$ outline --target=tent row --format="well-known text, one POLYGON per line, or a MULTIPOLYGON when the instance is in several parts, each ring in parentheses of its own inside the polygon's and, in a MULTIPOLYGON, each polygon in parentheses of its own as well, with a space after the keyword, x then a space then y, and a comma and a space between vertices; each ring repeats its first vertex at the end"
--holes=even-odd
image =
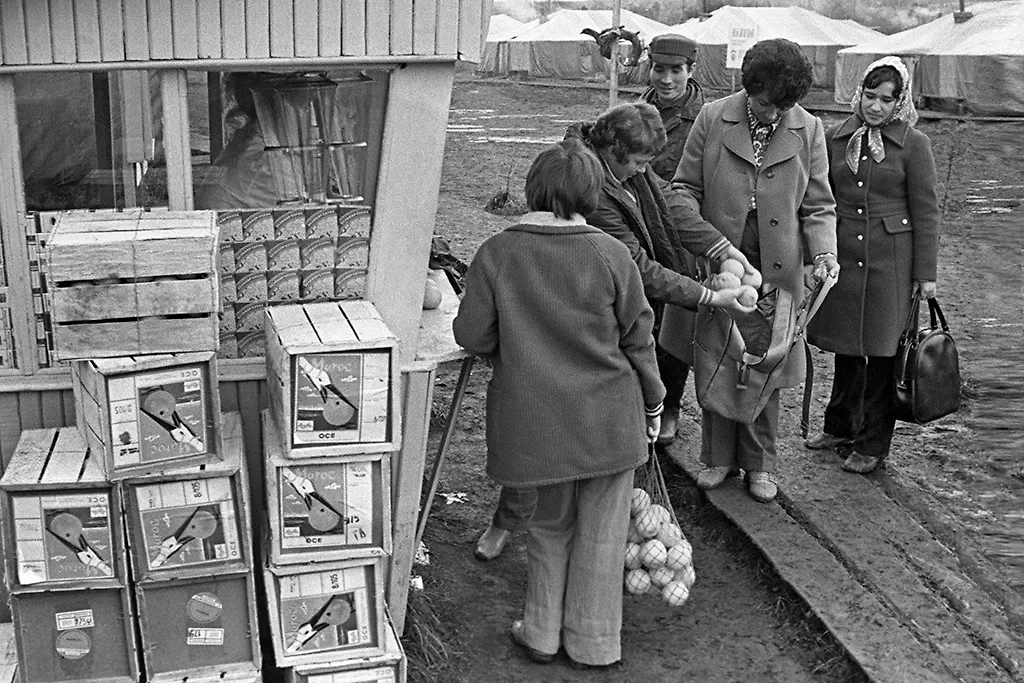
MULTIPOLYGON (((678 33, 692 38, 700 47, 695 77, 707 90, 727 90, 739 87, 737 69, 727 69, 727 47, 735 29, 753 30, 757 39, 785 38, 798 43, 814 67, 814 87, 834 90, 836 102, 849 102, 866 67, 878 57, 894 54, 902 57, 914 75, 915 96, 983 115, 1023 115, 1024 107, 1024 0, 1006 0, 973 4, 967 8, 973 16, 958 23, 951 13, 925 25, 887 36, 850 20, 835 20, 799 7, 722 7, 703 20, 694 19, 671 27, 623 9, 621 23, 629 30, 638 32, 645 43, 659 33, 678 33)), ((494 16, 478 72, 488 75, 518 75, 531 78, 606 79, 610 62, 600 55, 595 40, 581 33, 585 27, 599 31, 611 26, 611 11, 563 10, 525 24, 504 15, 494 16)), ((623 81, 643 83, 647 65, 629 71, 623 81)))

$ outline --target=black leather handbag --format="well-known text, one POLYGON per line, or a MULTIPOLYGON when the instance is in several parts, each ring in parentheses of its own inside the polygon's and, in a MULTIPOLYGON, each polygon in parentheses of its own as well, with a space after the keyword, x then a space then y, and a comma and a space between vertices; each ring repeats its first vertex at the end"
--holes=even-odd
POLYGON ((957 348, 936 298, 928 299, 931 326, 919 328, 920 293, 915 293, 907 323, 897 349, 895 372, 896 419, 917 424, 927 423, 957 411, 961 404, 960 388, 961 382, 957 348))

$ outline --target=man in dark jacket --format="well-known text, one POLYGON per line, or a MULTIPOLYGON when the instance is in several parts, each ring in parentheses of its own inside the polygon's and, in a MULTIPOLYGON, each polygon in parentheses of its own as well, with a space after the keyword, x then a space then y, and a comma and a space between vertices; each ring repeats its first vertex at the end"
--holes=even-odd
MULTIPOLYGON (((667 137, 667 144, 650 165, 650 169, 664 181, 671 181, 679 162, 689 133, 695 119, 704 103, 704 96, 700 85, 692 78, 697 52, 696 43, 680 34, 663 34, 653 38, 648 48, 650 60, 649 87, 642 96, 642 101, 654 105, 660 113, 667 137)), ((662 336, 663 342, 658 348, 658 359, 661 376, 667 391, 661 429, 657 442, 661 445, 668 445, 674 441, 679 421, 679 408, 692 360, 691 342, 695 315, 693 311, 667 303, 664 314, 659 321, 665 332, 662 336)), ((695 258, 687 251, 681 250, 679 263, 670 265, 684 276, 696 277, 695 258)))

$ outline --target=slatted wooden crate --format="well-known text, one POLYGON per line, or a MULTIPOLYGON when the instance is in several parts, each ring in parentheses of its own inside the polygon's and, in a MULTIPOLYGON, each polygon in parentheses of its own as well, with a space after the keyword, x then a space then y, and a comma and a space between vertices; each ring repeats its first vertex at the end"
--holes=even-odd
POLYGON ((134 682, 139 680, 139 669, 131 606, 127 588, 56 590, 47 592, 15 593, 11 597, 18 656, 18 680, 22 683, 43 683, 92 681, 108 683, 134 682))
POLYGON ((267 502, 267 544, 270 563, 276 565, 387 555, 391 552, 390 454, 382 453, 337 458, 285 459, 268 412, 263 411, 263 425, 267 502))
POLYGON ((71 363, 77 423, 91 448, 103 458, 107 475, 112 480, 189 465, 213 462, 221 458, 219 397, 216 361, 213 351, 116 358, 101 358, 71 363))
POLYGON ((253 573, 248 570, 237 572, 219 571, 217 575, 200 579, 176 580, 135 584, 135 592, 138 608, 138 621, 146 680, 152 683, 161 683, 248 673, 260 667, 261 661, 253 573))
POLYGON ((165 471, 159 474, 127 479, 120 484, 125 505, 125 519, 128 530, 129 552, 136 581, 145 582, 175 578, 202 577, 224 570, 253 568, 251 518, 240 413, 232 412, 222 415, 223 450, 224 460, 215 463, 165 471))
POLYGON ((385 645, 383 654, 348 658, 330 664, 299 666, 288 669, 285 674, 285 683, 405 683, 407 676, 406 656, 389 615, 385 624, 385 645))
POLYGON ((47 243, 45 270, 51 299, 50 304, 56 359, 63 360, 127 356, 188 351, 216 351, 218 342, 217 231, 214 212, 77 211, 60 214, 47 243))
POLYGON ((264 572, 276 666, 283 667, 336 662, 342 658, 381 655, 385 653, 383 584, 382 580, 383 560, 379 558, 364 558, 331 563, 311 563, 301 566, 267 568, 264 572))
POLYGON ((397 363, 397 341, 373 305, 364 301, 347 301, 275 306, 266 309, 266 357, 271 411, 286 457, 296 458, 396 450, 400 447, 399 370, 397 363))
POLYGON ((121 502, 119 493, 107 480, 101 462, 91 455, 82 436, 73 426, 57 429, 27 430, 22 433, 15 451, 0 482, 3 501, 2 531, 6 581, 13 590, 32 587, 38 590, 59 587, 116 587, 126 584, 128 575, 121 521, 121 502))

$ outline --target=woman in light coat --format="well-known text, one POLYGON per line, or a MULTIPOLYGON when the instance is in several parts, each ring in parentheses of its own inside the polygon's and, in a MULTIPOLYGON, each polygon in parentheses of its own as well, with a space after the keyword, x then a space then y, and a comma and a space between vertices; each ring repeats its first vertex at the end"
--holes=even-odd
POLYGON ((830 163, 830 178, 838 204, 838 257, 844 273, 808 327, 809 342, 836 354, 832 393, 824 418, 824 431, 805 443, 811 449, 853 449, 843 464, 845 471, 869 473, 888 455, 895 424, 894 367, 898 341, 908 317, 914 291, 927 298, 935 297, 939 222, 935 169, 929 138, 913 127, 918 117, 913 105, 909 72, 898 57, 884 57, 869 66, 851 104, 855 114, 826 132, 830 163))
MULTIPOLYGON (((837 276, 835 220, 835 203, 828 181, 827 152, 822 122, 796 103, 809 91, 813 69, 796 44, 780 38, 758 42, 746 53, 742 66, 743 91, 705 105, 692 128, 673 182, 699 204, 701 214, 746 255, 752 265, 761 271, 764 283, 788 291, 800 302, 804 291, 805 264, 814 263, 814 277, 823 280, 826 274, 837 276)), ((700 460, 706 467, 698 476, 698 485, 706 489, 717 487, 736 469, 745 469, 750 496, 764 503, 773 500, 778 491, 774 479, 779 399, 777 391, 752 424, 741 424, 706 410, 702 411, 702 443, 700 460)), ((783 387, 801 383, 805 364, 796 353, 787 360, 783 387)))

